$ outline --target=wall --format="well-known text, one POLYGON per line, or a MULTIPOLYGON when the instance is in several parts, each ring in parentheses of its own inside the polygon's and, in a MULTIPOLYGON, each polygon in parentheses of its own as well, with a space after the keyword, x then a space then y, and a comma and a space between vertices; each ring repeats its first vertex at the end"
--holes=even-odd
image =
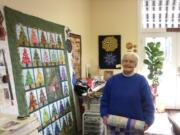
MULTIPOLYGON (((72 31, 73 32, 82 36, 82 57, 86 57, 83 55, 87 53, 84 51, 89 49, 85 49, 89 46, 90 42, 90 13, 90 5, 89 0, 76 0, 76 3, 72 0, 55 0, 51 1, 47 0, 37 0, 39 1, 34 0, 28 1, 20 0, 16 0, 16 2, 12 0, 0 0, 0 5, 4 5, 27 14, 42 18, 43 19, 59 24, 65 25, 69 27, 72 31)), ((2 112, 6 112, 14 114, 18 114, 17 105, 15 101, 13 106, 8 101, 8 104, 1 105, 0 107, 0 111, 2 112)), ((13 91, 14 95, 15 95, 13 78, 12 73, 11 66, 9 66, 10 76, 13 91)), ((78 117, 77 115, 78 122, 77 120, 77 125, 82 125, 81 124, 80 119, 80 117, 77 112, 78 117)), ((8 55, 8 59, 10 63, 10 59, 8 55)), ((78 126, 78 131, 80 128, 80 126, 78 126)), ((7 52, 9 52, 7 48, 7 52)), ((78 107, 76 104, 76 108, 78 107)), ((83 62, 82 65, 84 65, 83 62)), ((78 111, 77 108, 76 111, 78 111)), ((8 47, 3 47, 6 48, 8 47)), ((7 64, 10 65, 12 64, 7 64)))
POLYGON ((9 7, 27 14, 42 18, 43 19, 59 24, 65 25, 69 27, 72 31, 73 32, 82 36, 82 55, 83 59, 81 64, 85 66, 84 61, 89 61, 89 60, 88 56, 85 56, 87 48, 91 45, 90 42, 90 33, 91 35, 90 28, 90 19, 91 15, 90 1, 88 0, 76 0, 76 2, 73 1, 75 0, 51 0, 53 1, 45 0, 32 0, 28 1, 24 0, 15 0, 17 1, 11 0, 0 0, 0 5, 5 5, 9 7), (86 59, 83 58, 86 57, 86 59))
POLYGON ((33 0, 29 1, 19 0, 13 1, 15 0, 0 0, 1 5, 6 5, 10 7, 28 14, 32 15, 60 24, 65 25, 70 27, 74 33, 81 35, 82 41, 82 76, 85 77, 85 66, 90 64, 90 68, 92 75, 99 74, 98 59, 98 35, 104 34, 120 34, 122 39, 121 41, 122 49, 123 54, 125 50, 125 43, 130 42, 137 44, 137 2, 139 0, 76 0, 76 2, 73 0, 54 0, 50 2, 49 0, 33 0))
POLYGON ((91 34, 92 32, 92 37, 91 46, 89 51, 94 52, 94 55, 91 55, 90 62, 94 64, 92 68, 93 73, 98 73, 98 35, 114 35, 116 34, 121 35, 121 52, 124 53, 125 51, 125 44, 128 42, 132 42, 133 44, 137 44, 137 17, 137 0, 92 0, 92 22, 91 27, 92 29, 91 34), (95 62, 93 62, 95 58, 96 58, 95 62))

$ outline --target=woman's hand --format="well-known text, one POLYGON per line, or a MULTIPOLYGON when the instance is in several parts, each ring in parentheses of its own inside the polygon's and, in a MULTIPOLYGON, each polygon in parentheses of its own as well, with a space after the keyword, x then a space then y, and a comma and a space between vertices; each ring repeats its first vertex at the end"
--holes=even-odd
POLYGON ((144 129, 145 132, 149 127, 149 125, 147 124, 145 124, 144 129))
POLYGON ((107 122, 108 116, 103 116, 103 122, 106 126, 107 124, 107 122))

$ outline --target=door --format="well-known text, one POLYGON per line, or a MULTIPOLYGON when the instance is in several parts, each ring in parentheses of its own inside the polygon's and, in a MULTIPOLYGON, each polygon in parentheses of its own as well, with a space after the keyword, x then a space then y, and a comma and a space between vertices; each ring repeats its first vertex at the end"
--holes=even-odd
MULTIPOLYGON (((158 94, 157 101, 157 105, 164 105, 168 108, 178 108, 176 107, 180 106, 180 60, 178 59, 180 56, 180 46, 179 47, 178 43, 180 44, 180 34, 176 33, 149 33, 143 35, 143 41, 142 39, 143 45, 145 45, 149 42, 160 42, 161 44, 161 48, 164 52, 165 61, 164 62, 163 70, 163 74, 160 79, 160 84, 158 88, 158 94)), ((144 67, 145 72, 144 73, 147 77, 148 72, 147 67, 144 67)))

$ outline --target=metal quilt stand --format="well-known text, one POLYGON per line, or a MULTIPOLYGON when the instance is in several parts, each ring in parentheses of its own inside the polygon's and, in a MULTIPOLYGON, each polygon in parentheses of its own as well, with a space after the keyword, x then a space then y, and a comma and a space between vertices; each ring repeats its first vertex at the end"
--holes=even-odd
POLYGON ((100 99, 103 93, 99 92, 88 91, 86 95, 83 98, 83 105, 85 108, 85 112, 83 113, 82 120, 82 135, 107 135, 106 132, 106 127, 103 123, 103 121, 101 117, 99 112, 100 104, 100 99))

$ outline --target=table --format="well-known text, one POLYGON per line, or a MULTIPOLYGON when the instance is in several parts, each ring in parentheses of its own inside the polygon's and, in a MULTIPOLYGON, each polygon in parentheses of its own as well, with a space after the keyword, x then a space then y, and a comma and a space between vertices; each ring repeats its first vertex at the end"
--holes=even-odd
POLYGON ((36 118, 34 117, 28 117, 24 119, 17 119, 17 116, 16 115, 12 115, 0 113, 0 134, 3 135, 33 135, 38 134, 38 132, 37 128, 39 125, 39 124, 36 118))

